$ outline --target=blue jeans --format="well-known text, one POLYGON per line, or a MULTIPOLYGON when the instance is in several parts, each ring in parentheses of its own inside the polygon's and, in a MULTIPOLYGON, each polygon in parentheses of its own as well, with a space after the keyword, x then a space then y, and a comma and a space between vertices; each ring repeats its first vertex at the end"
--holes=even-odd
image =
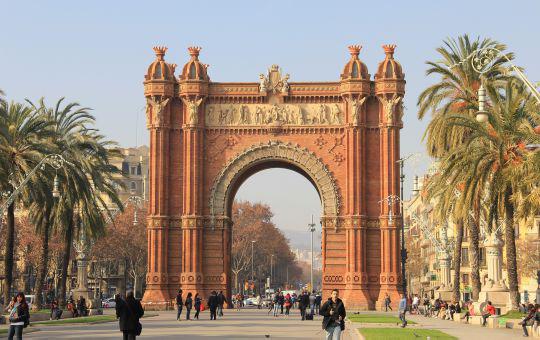
POLYGON ((18 340, 22 340, 23 327, 25 327, 22 325, 10 325, 9 330, 8 338, 9 340, 13 340, 14 338, 15 335, 17 339, 18 340))
POLYGON ((339 326, 330 326, 325 329, 326 336, 325 334, 325 340, 340 340, 341 332, 341 327, 339 326))
POLYGON ((180 320, 180 317, 182 313, 183 305, 177 305, 177 320, 180 320))
POLYGON ((276 316, 278 315, 279 308, 279 304, 277 303, 275 303, 274 306, 273 315, 276 316))
POLYGON ((407 322, 405 318, 405 311, 400 311, 399 314, 399 318, 402 322, 402 326, 405 327, 407 324, 407 322))

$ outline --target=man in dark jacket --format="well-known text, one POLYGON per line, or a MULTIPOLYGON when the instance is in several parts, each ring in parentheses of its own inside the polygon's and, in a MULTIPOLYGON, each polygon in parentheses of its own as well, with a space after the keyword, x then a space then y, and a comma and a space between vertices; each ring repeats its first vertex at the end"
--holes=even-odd
POLYGON ((210 310, 210 311, 211 320, 216 320, 217 318, 216 312, 219 305, 219 299, 217 295, 216 291, 212 291, 212 292, 208 300, 208 306, 210 310))
POLYGON ((119 326, 120 330, 123 334, 123 340, 134 340, 137 336, 141 334, 142 326, 138 320, 144 315, 144 311, 140 302, 134 298, 133 291, 128 291, 125 301, 118 294, 115 300, 116 304, 115 308, 117 318, 119 318, 119 326))
POLYGON ((176 297, 177 313, 177 321, 180 321, 181 319, 181 315, 183 307, 183 300, 182 293, 182 289, 180 289, 176 297))
POLYGON ((309 296, 307 292, 305 291, 303 291, 301 295, 299 297, 298 303, 301 315, 302 321, 306 320, 305 319, 306 309, 309 305, 309 296))
POLYGON ((227 304, 227 300, 225 296, 221 290, 220 293, 218 295, 218 313, 221 318, 224 314, 223 313, 223 307, 226 302, 227 304))
POLYGON ((320 309, 319 314, 323 316, 322 327, 326 332, 326 339, 335 339, 339 340, 341 333, 345 328, 345 324, 344 320, 346 315, 345 307, 341 299, 339 299, 339 292, 336 288, 332 292, 331 296, 323 305, 320 309))

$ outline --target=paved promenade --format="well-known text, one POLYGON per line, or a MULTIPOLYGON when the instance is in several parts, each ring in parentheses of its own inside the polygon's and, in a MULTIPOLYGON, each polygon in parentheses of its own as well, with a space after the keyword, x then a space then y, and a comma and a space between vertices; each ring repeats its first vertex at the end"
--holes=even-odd
MULTIPOLYGON (((160 312, 159 316, 144 318, 141 321, 143 328, 141 339, 246 339, 268 339, 267 334, 272 339, 324 339, 324 332, 321 328, 321 318, 317 316, 314 321, 301 321, 298 310, 294 310, 290 317, 281 316, 276 318, 267 315, 267 310, 245 309, 238 312, 234 310, 226 310, 224 317, 215 321, 210 321, 208 311, 202 312, 200 321, 176 321, 176 312, 160 312)), ((111 322, 102 324, 86 325, 39 326, 40 331, 30 333, 24 336, 25 339, 121 339, 121 334, 118 330, 118 322, 111 322)), ((357 336, 347 332, 343 340, 357 339, 357 336)))

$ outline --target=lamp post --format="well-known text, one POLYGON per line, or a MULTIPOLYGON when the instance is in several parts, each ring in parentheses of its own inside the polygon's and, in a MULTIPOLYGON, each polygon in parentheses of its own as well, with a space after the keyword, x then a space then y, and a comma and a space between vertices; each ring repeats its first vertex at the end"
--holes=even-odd
POLYGON ((254 288, 254 246, 255 240, 252 240, 251 243, 251 280, 254 288))
MULTIPOLYGON (((404 182, 405 178, 404 169, 404 165, 406 161, 411 160, 419 156, 419 153, 413 153, 396 161, 400 166, 400 194, 399 198, 400 206, 401 237, 401 264, 402 276, 403 294, 407 295, 406 294, 407 288, 406 269, 407 251, 405 247, 404 224, 404 208, 403 204, 404 190, 404 182)), ((390 205, 390 214, 392 211, 392 205, 390 205)))
POLYGON ((274 256, 272 253, 271 257, 270 266, 270 287, 268 288, 271 288, 273 280, 273 260, 274 256))
POLYGON ((313 239, 313 235, 315 231, 316 230, 314 221, 313 220, 313 214, 311 217, 311 223, 308 223, 308 229, 311 234, 311 260, 310 279, 310 290, 313 291, 313 267, 314 263, 313 248, 313 243, 314 243, 313 239))
MULTIPOLYGON (((401 212, 400 220, 401 224, 401 250, 402 280, 402 284, 403 294, 407 295, 406 294, 407 285, 405 276, 406 274, 405 265, 407 257, 407 252, 405 248, 404 238, 403 216, 401 212)), ((388 226, 392 226, 394 222, 393 207, 395 202, 401 202, 401 210, 403 210, 403 205, 402 201, 400 197, 396 195, 390 195, 385 198, 378 203, 386 202, 389 207, 388 222, 388 226)))

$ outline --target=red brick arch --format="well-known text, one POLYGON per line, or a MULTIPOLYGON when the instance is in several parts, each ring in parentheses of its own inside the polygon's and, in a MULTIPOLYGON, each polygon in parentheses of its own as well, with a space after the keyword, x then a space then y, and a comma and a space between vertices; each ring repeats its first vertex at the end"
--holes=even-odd
MULTIPOLYGON (((370 309, 382 303, 385 292, 397 300, 400 278, 398 225, 388 225, 389 206, 379 204, 382 198, 399 193, 399 131, 402 126, 404 83, 401 67, 393 58, 394 45, 385 45, 386 58, 379 66, 374 81, 370 80, 367 68, 358 58, 360 46, 350 46, 351 58, 345 67, 338 82, 289 82, 289 75, 282 75, 279 67, 273 65, 254 82, 222 83, 209 81, 207 66, 198 60, 200 48, 189 48, 191 59, 184 67, 180 77, 174 76, 176 65, 164 61, 165 48, 155 48, 156 59, 149 68, 144 84, 147 101, 147 126, 150 131, 150 176, 147 289, 143 301, 147 308, 159 309, 169 307, 177 289, 198 292, 205 296, 213 290, 231 291, 231 234, 230 207, 235 194, 242 182, 254 173, 267 168, 285 167, 302 174, 315 186, 321 199, 322 209, 323 294, 338 287, 348 307, 370 309)), ((399 211, 396 203, 392 212, 399 211)))

